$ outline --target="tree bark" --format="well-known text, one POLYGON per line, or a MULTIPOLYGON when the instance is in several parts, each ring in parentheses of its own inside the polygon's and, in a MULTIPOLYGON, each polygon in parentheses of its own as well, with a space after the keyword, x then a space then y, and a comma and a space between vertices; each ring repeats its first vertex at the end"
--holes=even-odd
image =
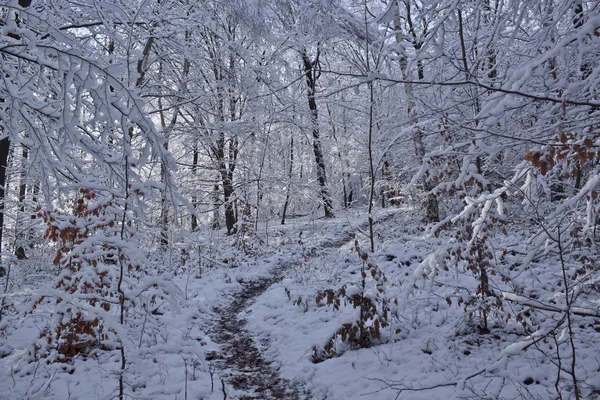
POLYGON ((7 136, 6 138, 0 140, 0 254, 2 251, 2 245, 4 229, 3 229, 5 205, 5 198, 7 178, 6 175, 8 165, 8 160, 10 145, 10 140, 7 136))
MULTIPOLYGON (((191 199, 192 204, 193 208, 193 212, 191 218, 191 230, 194 231, 198 228, 197 211, 197 206, 198 200, 196 195, 194 194, 191 199)), ((192 165, 192 175, 195 177, 197 173, 199 158, 198 144, 196 141, 194 145, 192 165)))
MULTIPOLYGON (((407 112, 410 122, 415 125, 412 135, 415 153, 418 162, 422 164, 425 156, 425 147, 423 141, 423 132, 418 126, 418 117, 416 117, 413 85, 410 81, 407 70, 408 66, 406 57, 403 55, 400 59, 400 66, 403 79, 407 81, 404 85, 407 98, 407 112)), ((433 182, 427 177, 423 175, 422 182, 424 191, 427 193, 426 210, 427 220, 430 222, 439 222, 439 210, 437 196, 430 191, 434 188, 433 182)), ((407 10, 407 20, 409 24, 409 30, 413 38, 412 45, 417 52, 421 47, 412 23, 410 8, 409 4, 405 2, 407 10)), ((400 21, 399 4, 397 4, 394 21, 395 29, 395 38, 397 43, 400 44, 404 42, 401 31, 400 21)), ((423 80, 424 74, 422 62, 418 61, 418 80, 423 80)))
MULTIPOLYGON (((6 176, 8 165, 8 159, 11 143, 7 132, 7 137, 0 140, 0 255, 2 252, 2 244, 4 229, 4 222, 5 200, 7 178, 6 176)), ((31 4, 31 0, 19 0, 18 5, 23 8, 28 8, 31 4)), ((21 20, 16 12, 15 17, 17 24, 20 24, 21 20)), ((1 102, 4 102, 4 99, 0 99, 1 102)))
MULTIPOLYGON (((236 137, 227 138, 223 130, 227 117, 231 123, 237 119, 237 105, 238 99, 232 89, 225 90, 225 77, 233 74, 235 70, 235 59, 232 54, 226 63, 220 57, 217 45, 210 34, 205 37, 206 48, 211 58, 216 60, 211 67, 215 79, 216 87, 217 104, 216 117, 221 126, 218 129, 218 136, 213 146, 211 146, 212 158, 218 170, 223 192, 223 201, 225 212, 225 223, 228 235, 234 233, 237 220, 234 207, 235 194, 234 175, 239 143, 236 137), (226 107, 230 108, 227 113, 226 107)), ((218 221, 213 220, 213 229, 220 225, 218 221)), ((218 210, 215 210, 214 216, 218 216, 218 210)), ((216 199, 213 199, 216 207, 216 199)))
POLYGON ((307 88, 307 97, 312 127, 313 147, 313 151, 317 168, 317 177, 320 188, 320 194, 326 219, 334 216, 333 212, 332 203, 328 188, 326 173, 325 162, 321 144, 318 120, 318 110, 315 97, 316 91, 316 82, 319 76, 318 69, 320 51, 318 49, 315 59, 311 61, 305 49, 301 53, 307 88))
MULTIPOLYGON (((349 177, 348 168, 345 167, 345 162, 348 163, 342 158, 341 146, 337 136, 336 124, 333 118, 331 109, 327 104, 326 108, 329 116, 332 132, 332 138, 334 139, 337 149, 336 155, 340 164, 341 172, 342 185, 343 197, 343 206, 346 210, 350 205, 348 201, 348 190, 347 186, 349 179, 346 178, 349 177)), ((344 116, 344 137, 347 137, 346 132, 345 115, 344 116)), ((345 110, 342 112, 345 114, 345 110)))
POLYGON ((228 235, 235 232, 235 225, 237 221, 234 210, 235 190, 233 180, 235 165, 235 161, 237 157, 238 145, 237 139, 230 139, 225 144, 225 134, 221 132, 215 149, 214 149, 219 168, 220 176, 223 189, 225 216, 225 222, 228 235), (226 156, 226 149, 227 151, 227 159, 226 156))
POLYGON ((28 232, 24 230, 25 223, 24 219, 26 194, 27 190, 27 172, 28 150, 26 146, 22 146, 22 158, 20 176, 18 200, 19 200, 19 212, 17 215, 17 224, 15 246, 15 255, 17 259, 22 260, 27 258, 24 247, 27 240, 29 242, 28 232))
POLYGON ((291 187, 291 181, 293 170, 294 155, 293 148, 294 144, 293 135, 290 135, 290 154, 289 161, 290 163, 288 173, 288 182, 286 194, 286 197, 283 208, 282 213, 281 225, 285 224, 286 215, 289 204, 291 187))
POLYGON ((212 229, 217 229, 221 227, 221 222, 220 209, 221 205, 220 192, 220 185, 219 183, 221 179, 220 174, 215 180, 211 194, 212 201, 213 205, 213 212, 212 223, 211 225, 212 229))
MULTIPOLYGON (((161 181, 165 186, 163 190, 163 195, 161 207, 161 214, 160 218, 161 224, 161 228, 160 239, 161 247, 165 248, 169 246, 168 231, 168 212, 166 171, 164 164, 161 164, 161 181)), ((158 103, 160 111, 160 118, 161 126, 165 135, 164 149, 168 151, 168 131, 166 122, 165 111, 164 113, 161 97, 158 98, 158 103)), ((175 112, 170 125, 175 125, 177 116, 177 112, 175 112)), ((162 63, 160 63, 159 70, 162 75, 162 63)))
POLYGON ((231 175, 228 173, 223 176, 223 188, 225 204, 225 220, 227 232, 229 234, 235 233, 235 225, 237 221, 234 211, 233 203, 234 199, 234 192, 235 192, 231 175))

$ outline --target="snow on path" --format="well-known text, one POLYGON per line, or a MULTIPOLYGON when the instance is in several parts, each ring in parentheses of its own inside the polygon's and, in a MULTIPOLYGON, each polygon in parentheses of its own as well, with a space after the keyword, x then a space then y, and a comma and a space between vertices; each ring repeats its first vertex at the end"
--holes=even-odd
POLYGON ((229 305, 216 311, 221 316, 211 336, 216 343, 220 345, 220 351, 207 353, 207 361, 216 361, 218 367, 223 371, 223 375, 235 390, 242 392, 238 395, 240 400, 251 399, 305 399, 310 398, 309 394, 303 391, 299 384, 280 377, 269 361, 262 356, 249 332, 245 328, 246 320, 238 315, 246 309, 273 284, 281 279, 285 266, 280 266, 274 270, 271 276, 261 278, 254 280, 240 281, 243 289, 234 295, 234 301, 229 305))
MULTIPOLYGON (((246 319, 239 315, 243 312, 249 312, 249 307, 274 284, 281 281, 284 277, 284 272, 290 269, 290 262, 284 262, 270 272, 268 276, 250 280, 237 279, 243 288, 233 295, 234 300, 228 306, 219 308, 215 311, 220 316, 216 326, 210 334, 211 338, 220 347, 220 351, 209 352, 206 359, 210 362, 215 362, 228 384, 237 392, 233 394, 227 393, 227 388, 223 384, 224 398, 233 395, 239 400, 253 399, 310 399, 311 395, 301 387, 301 383, 282 378, 269 360, 262 354, 259 348, 265 351, 269 345, 268 340, 261 340, 260 346, 256 345, 251 333, 246 328, 246 319)), ((317 247, 324 248, 341 248, 352 242, 355 237, 355 231, 363 231, 368 228, 368 224, 363 224, 349 232, 342 232, 336 240, 324 239, 317 247)), ((395 213, 391 213, 379 219, 378 224, 393 217, 395 213)))

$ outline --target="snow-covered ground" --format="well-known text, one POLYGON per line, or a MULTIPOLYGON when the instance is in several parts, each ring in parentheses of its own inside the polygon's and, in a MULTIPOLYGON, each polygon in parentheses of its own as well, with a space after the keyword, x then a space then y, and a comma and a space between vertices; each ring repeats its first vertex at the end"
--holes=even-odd
MULTIPOLYGON (((503 351, 509 344, 524 339, 522 331, 500 330, 489 335, 468 334, 457 335, 461 325, 466 323, 463 310, 455 305, 448 305, 445 299, 428 290, 417 296, 412 290, 415 272, 426 257, 441 240, 430 237, 418 227, 417 222, 409 220, 409 214, 401 211, 376 228, 379 237, 378 250, 373 258, 389 279, 388 295, 399 300, 391 324, 384 335, 388 342, 369 348, 347 351, 339 357, 316 363, 311 362, 312 347, 324 344, 344 322, 351 322, 358 311, 346 306, 337 311, 330 307, 318 307, 313 298, 318 289, 358 283, 361 260, 354 250, 353 239, 339 248, 320 248, 311 256, 294 265, 285 280, 272 286, 250 309, 246 317, 256 336, 270 345, 263 350, 279 364, 283 376, 305 382, 316 399, 446 399, 455 397, 466 398, 512 398, 530 395, 534 398, 547 398, 551 395, 544 388, 544 383, 551 383, 555 372, 545 367, 542 361, 527 357, 512 363, 505 359, 503 351), (536 383, 528 387, 522 382, 531 376, 536 383), (465 379, 476 374, 472 380, 465 379)), ((368 238, 357 235, 361 247, 368 248, 368 238)), ((319 233, 326 236, 332 232, 326 229, 319 233)))
MULTIPOLYGON (((220 370, 216 361, 206 355, 220 351, 215 339, 220 310, 230 304, 243 288, 242 282, 261 279, 277 272, 282 278, 253 300, 240 315, 258 347, 280 377, 299 383, 313 399, 448 399, 452 398, 527 399, 556 399, 558 385, 564 397, 569 392, 570 355, 563 352, 561 360, 555 356, 557 343, 562 351, 568 337, 563 327, 555 335, 543 330, 531 338, 514 316, 506 322, 490 322, 490 333, 478 333, 458 299, 476 287, 476 280, 464 271, 444 271, 433 252, 451 241, 449 237, 434 238, 421 227, 422 223, 405 210, 395 209, 376 214, 376 251, 367 258, 385 275, 380 292, 367 274, 364 295, 387 300, 390 308, 380 338, 367 348, 354 347, 338 338, 331 341, 338 356, 315 363, 313 348, 322 349, 344 323, 351 323, 359 319, 359 311, 341 301, 339 308, 315 302, 318 290, 346 288, 348 295, 361 292, 363 260, 355 250, 355 239, 363 252, 369 248, 364 213, 338 213, 337 219, 312 219, 308 217, 289 219, 287 225, 260 225, 257 234, 246 238, 246 254, 239 249, 239 239, 212 232, 185 239, 189 258, 182 264, 179 248, 149 257, 153 268, 172 274, 172 281, 181 289, 176 305, 158 304, 157 324, 141 327, 143 339, 131 335, 125 379, 127 399, 224 399, 241 398, 270 398, 233 389, 230 380, 232 371, 220 370)), ((86 359, 77 358, 71 363, 25 363, 24 356, 38 337, 52 303, 45 303, 34 313, 25 312, 32 288, 52 285, 53 265, 29 262, 12 275, 19 283, 7 299, 14 306, 3 316, 0 349, 0 399, 116 399, 120 358, 118 351, 101 351, 86 359), (40 279, 25 279, 36 270, 40 279)), ((577 376, 584 394, 592 398, 597 392, 600 349, 582 347, 596 341, 595 330, 587 328, 590 318, 573 323, 577 333, 577 376)), ((557 272, 540 267, 539 271, 522 271, 523 277, 548 282, 557 272)), ((541 311, 529 319, 546 328, 557 313, 541 311)), ((505 308, 503 316, 517 311, 505 308)))

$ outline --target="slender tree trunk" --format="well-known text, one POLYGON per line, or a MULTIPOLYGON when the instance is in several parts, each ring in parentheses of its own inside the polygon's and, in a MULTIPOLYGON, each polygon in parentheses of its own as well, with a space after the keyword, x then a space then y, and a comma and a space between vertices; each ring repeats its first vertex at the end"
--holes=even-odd
POLYGON ((237 139, 229 139, 226 147, 225 142, 225 138, 224 133, 221 133, 217 146, 217 159, 220 160, 219 167, 224 198, 225 220, 227 234, 231 234, 235 232, 235 225, 237 220, 234 208, 235 192, 233 181, 235 165, 235 161, 237 157, 238 145, 237 139), (227 146, 227 156, 226 158, 225 151, 227 146))
MULTIPOLYGON (((0 140, 0 255, 2 252, 2 245, 4 230, 5 196, 6 192, 8 160, 11 143, 7 132, 7 137, 0 140)), ((31 4, 31 0, 19 0, 18 5, 23 8, 28 8, 31 4)), ((23 21, 16 12, 15 14, 15 19, 18 25, 23 21)), ((8 33, 13 37, 18 35, 8 33)), ((1 102, 4 102, 4 99, 0 99, 1 102)))
MULTIPOLYGON (((161 164, 161 181, 164 185, 160 219, 161 223, 161 230, 160 237, 161 247, 165 248, 169 246, 168 231, 168 212, 166 172, 165 166, 161 164)), ((163 106, 161 97, 158 98, 158 103, 160 111, 160 116, 161 126, 164 132, 168 135, 165 113, 163 110, 163 106)), ((168 137, 165 137, 165 141, 164 146, 165 150, 168 150, 168 137)), ((177 117, 177 113, 175 113, 171 124, 174 125, 177 117)), ((162 75, 162 62, 159 68, 162 75)))
POLYGON ((288 183, 286 193, 286 197, 283 208, 282 214, 281 225, 285 224, 286 215, 289 203, 291 191, 291 180, 293 171, 294 155, 293 149, 294 145, 293 135, 290 135, 290 151, 289 162, 288 179, 288 183))
POLYGON ((265 139, 264 144, 264 148, 262 153, 261 158, 257 180, 256 206, 255 230, 258 230, 259 215, 261 202, 263 197, 263 190, 262 179, 267 152, 269 145, 270 134, 271 130, 271 126, 269 126, 265 139))
MULTIPOLYGON (((196 195, 194 194, 191 199, 192 204, 193 208, 193 212, 191 218, 191 230, 194 231, 198 228, 197 211, 197 206, 198 200, 196 195)), ((198 168, 199 156, 198 144, 196 141, 194 144, 193 154, 192 169, 191 171, 193 176, 196 177, 198 168)))
POLYGON ((216 178, 213 186, 213 190, 211 194, 213 206, 213 218, 211 226, 213 229, 217 229, 221 227, 221 222, 220 209, 221 205, 220 192, 220 177, 216 178))
MULTIPOLYGON (((368 214, 369 236, 370 240, 370 250, 373 254, 375 250, 374 237, 374 224, 373 213, 375 189, 376 170, 375 169, 373 157, 373 135, 374 99, 374 92, 373 81, 368 82, 369 94, 368 132, 367 144, 368 148, 369 171, 370 179, 369 195, 368 214)), ((364 14, 365 34, 367 38, 365 45, 365 56, 368 73, 371 73, 368 34, 367 5, 367 0, 364 1, 364 14)), ((363 290, 364 288, 364 278, 363 280, 363 290)))
MULTIPOLYGON (((32 189, 32 199, 31 199, 34 210, 35 210, 38 201, 38 197, 40 192, 40 183, 34 183, 32 189)), ((28 238, 29 236, 28 245, 29 248, 34 248, 34 244, 33 240, 34 236, 33 224, 32 222, 28 232, 28 238)), ((30 216, 30 220, 34 221, 37 217, 37 212, 33 211, 30 216)))
POLYGON ((375 170, 374 165, 372 144, 373 128, 373 107, 374 95, 373 82, 369 82, 370 101, 369 110, 368 140, 368 148, 369 168, 370 180, 369 195, 368 218, 370 245, 370 249, 372 253, 375 251, 374 238, 374 226, 373 211, 375 187, 375 170))
MULTIPOLYGON (((403 78, 406 82, 404 86, 407 98, 407 112, 410 123, 415 125, 412 135, 415 153, 418 162, 422 164, 425 156, 425 147, 423 141, 423 131, 418 126, 418 119, 416 115, 413 85, 410 81, 410 77, 407 69, 408 65, 406 57, 403 55, 400 60, 400 66, 403 78)), ((439 213, 437 196, 430 191, 435 187, 428 177, 424 176, 422 182, 424 190, 427 194, 426 213, 428 221, 433 222, 439 221, 439 213)), ((399 4, 397 4, 394 23, 396 32, 395 39, 398 44, 402 44, 404 40, 402 36, 400 21, 399 4)), ((407 20, 409 24, 411 33, 413 36, 413 46, 417 52, 420 48, 420 44, 413 28, 409 4, 405 2, 407 9, 407 20)), ((418 79, 423 80, 424 74, 422 62, 418 61, 418 79)))
POLYGON ((233 184, 233 172, 226 171, 222 173, 223 193, 224 193, 225 211, 225 220, 227 232, 229 234, 235 233, 235 225, 237 221, 234 210, 234 194, 235 192, 233 184))
MULTIPOLYGON (((220 126, 217 139, 212 147, 212 154, 213 160, 218 168, 223 190, 223 200, 227 233, 230 234, 234 233, 237 220, 234 206, 235 194, 235 190, 233 182, 239 143, 236 137, 227 139, 223 130, 223 126, 220 126)), ((219 59, 219 56, 216 45, 208 36, 205 40, 209 54, 213 59, 221 61, 213 63, 212 68, 216 84, 217 106, 217 113, 216 117, 221 125, 225 125, 226 118, 229 118, 232 123, 237 117, 237 99, 232 89, 225 91, 225 77, 234 74, 235 68, 235 60, 233 55, 228 59, 228 70, 225 69, 224 61, 219 59), (229 117, 226 113, 226 104, 229 108, 229 117)), ((213 220, 213 227, 218 227, 219 223, 213 220)), ((218 210, 215 210, 215 216, 218 215, 218 210)))
MULTIPOLYGON (((120 240, 124 242, 127 238, 126 230, 127 216, 129 207, 130 189, 130 179, 129 172, 130 172, 129 155, 125 150, 124 155, 124 204, 122 212, 122 216, 120 232, 120 240)), ((119 323, 124 326, 125 317, 126 313, 125 308, 127 297, 123 286, 125 278, 126 268, 124 260, 125 258, 121 256, 122 248, 118 247, 119 272, 118 279, 117 290, 119 294, 119 323)), ((143 84, 154 37, 150 36, 147 41, 143 51, 142 58, 138 60, 137 67, 138 76, 135 86, 139 89, 143 84)), ((119 347, 121 362, 118 380, 119 385, 118 400, 125 400, 125 381, 124 376, 126 369, 127 361, 124 342, 122 340, 119 347)), ((133 135, 133 127, 130 127, 128 134, 124 134, 124 150, 130 146, 133 135)))
MULTIPOLYGON (((464 37, 464 30, 462 14, 462 10, 458 9, 459 34, 461 49, 463 66, 466 79, 469 79, 470 75, 468 63, 467 59, 467 55, 464 37)), ((487 269, 484 263, 480 261, 479 265, 480 271, 480 295, 482 300, 485 304, 486 298, 490 296, 489 285, 489 278, 487 269)), ((485 305, 483 306, 480 324, 480 333, 485 334, 489 333, 488 324, 488 313, 485 305)), ((478 174, 484 175, 482 158, 478 155, 475 160, 475 166, 478 174)), ((473 103, 474 115, 478 115, 480 111, 479 99, 472 95, 473 103)), ((479 259, 482 260, 483 256, 481 253, 481 242, 477 246, 477 254, 479 259)), ((477 127, 477 122, 475 124, 477 127)))
MULTIPOLYGON (((235 225, 238 219, 237 210, 234 203, 235 199, 234 174, 239 147, 238 138, 234 136, 228 140, 227 165, 227 176, 223 181, 223 185, 225 201, 225 211, 226 225, 228 234, 235 233, 235 225)), ((228 90, 229 118, 231 122, 235 121, 238 117, 238 100, 231 85, 228 90)), ((230 54, 228 66, 228 71, 229 75, 234 74, 236 69, 235 56, 230 54)), ((239 114, 241 117, 241 109, 239 114)))
POLYGON ((387 205, 386 202, 386 197, 389 196, 389 190, 390 192, 389 185, 390 178, 389 171, 389 163, 387 159, 386 154, 383 154, 383 160, 381 170, 382 181, 385 182, 381 186, 381 207, 385 209, 387 205))
MULTIPOLYGON (((580 2, 575 4, 574 16, 573 21, 574 28, 578 29, 582 27, 585 22, 585 18, 583 4, 580 2)), ((577 156, 576 161, 575 184, 574 186, 575 190, 579 190, 581 187, 582 176, 583 170, 583 166, 579 158, 577 156)), ((584 62, 580 68, 581 75, 581 79, 584 80, 588 78, 592 72, 592 64, 589 62, 584 62)))
MULTIPOLYGON (((161 164, 161 179, 165 187, 163 193, 162 205, 161 210, 161 246, 165 248, 169 246, 168 227, 168 222, 169 208, 167 198, 167 190, 166 171, 165 166, 161 164)), ((168 139, 166 139, 164 145, 164 149, 168 151, 168 139)))
POLYGON ((28 149, 23 145, 22 152, 22 162, 20 178, 19 191, 19 197, 20 211, 22 214, 25 210, 26 191, 27 187, 26 180, 27 176, 26 171, 27 166, 26 164, 28 160, 28 149))
MULTIPOLYGON (((344 195, 345 207, 346 209, 352 207, 353 201, 353 189, 351 176, 352 176, 350 172, 351 170, 350 162, 348 156, 345 159, 345 172, 343 173, 344 195)), ((343 113, 343 137, 346 138, 348 137, 347 124, 346 115, 346 111, 344 108, 343 113)))
MULTIPOLYGON (((161 246, 166 247, 169 245, 168 232, 168 212, 169 214, 167 172, 165 166, 161 163, 161 180, 164 185, 161 212, 161 223, 162 227, 161 232, 161 246)), ((164 110, 162 101, 162 97, 158 97, 158 104, 160 111, 160 120, 165 140, 164 145, 164 149, 168 151, 169 147, 169 139, 171 131, 175 128, 179 112, 179 107, 175 107, 171 116, 169 123, 167 124, 165 111, 164 110)), ((186 78, 189 72, 189 63, 187 59, 184 59, 182 75, 184 80, 186 78)), ((159 65, 159 73, 162 77, 163 71, 163 65, 162 61, 159 65)), ((185 86, 182 88, 185 93, 186 89, 185 86)), ((186 32, 186 38, 189 36, 186 32)))
POLYGON ((14 253, 18 260, 22 260, 27 258, 25 251, 25 241, 27 240, 28 232, 24 229, 25 225, 25 221, 23 220, 25 211, 25 204, 27 188, 27 172, 28 150, 25 146, 22 146, 22 162, 20 174, 19 193, 18 197, 19 201, 19 212, 17 215, 17 219, 16 236, 14 253))
MULTIPOLYGON (((342 171, 341 177, 342 181, 343 201, 343 206, 346 210, 349 206, 348 200, 347 179, 347 171, 344 164, 344 160, 342 156, 341 147, 340 143, 338 139, 337 134, 336 124, 334 120, 332 114, 331 109, 327 104, 326 108, 329 116, 332 132, 332 136, 335 142, 337 149, 336 155, 340 164, 340 167, 342 171)), ((346 131, 346 127, 344 124, 344 132, 346 131)), ((345 123, 345 117, 344 120, 345 123)), ((343 136, 346 137, 346 135, 343 136)))
POLYGON ((8 158, 10 150, 10 140, 7 136, 6 138, 0 140, 0 254, 2 251, 2 245, 4 229, 3 229, 5 206, 5 198, 7 179, 8 158))
POLYGON ((333 212, 332 203, 329 192, 327 183, 325 162, 321 144, 318 120, 318 110, 315 97, 316 91, 316 82, 319 76, 318 69, 320 51, 317 49, 317 54, 314 60, 310 59, 305 49, 302 54, 303 67, 306 79, 307 89, 307 96, 310 113, 312 127, 313 147, 313 151, 317 168, 317 177, 320 188, 321 199, 324 207, 325 218, 330 218, 334 216, 333 212))

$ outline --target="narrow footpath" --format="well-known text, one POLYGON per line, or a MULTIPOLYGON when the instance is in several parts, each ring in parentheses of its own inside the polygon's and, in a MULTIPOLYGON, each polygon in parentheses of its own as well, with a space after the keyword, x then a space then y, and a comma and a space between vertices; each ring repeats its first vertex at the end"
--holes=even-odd
MULTIPOLYGON (((280 377, 277 370, 269 360, 265 359, 256 345, 251 334, 246 329, 246 320, 240 317, 241 313, 253 304, 256 299, 275 283, 283 279, 283 275, 288 266, 278 266, 271 275, 260 279, 240 282, 243 288, 234 295, 234 300, 229 306, 218 309, 219 320, 210 336, 220 347, 220 351, 207 353, 207 361, 211 361, 217 366, 226 382, 243 395, 227 393, 223 384, 224 400, 274 399, 295 400, 307 400, 312 399, 310 393, 303 389, 301 384, 280 377)), ((360 232, 366 230, 368 225, 364 224, 348 232, 344 232, 337 240, 321 243, 318 247, 322 249, 329 248, 341 248, 354 240, 356 231, 360 232)), ((380 219, 378 224, 393 217, 392 213, 380 219)))
POLYGON ((242 290, 234 295, 234 301, 227 307, 217 310, 220 318, 215 330, 211 335, 220 346, 220 352, 212 352, 207 355, 207 360, 215 362, 228 384, 236 390, 245 392, 243 396, 227 394, 225 387, 224 399, 237 399, 241 400, 256 399, 272 399, 303 400, 310 399, 310 394, 305 392, 299 384, 280 377, 276 368, 261 355, 251 335, 246 329, 246 321, 238 315, 249 306, 272 285, 282 279, 283 268, 277 268, 271 276, 256 280, 242 281, 242 290))

